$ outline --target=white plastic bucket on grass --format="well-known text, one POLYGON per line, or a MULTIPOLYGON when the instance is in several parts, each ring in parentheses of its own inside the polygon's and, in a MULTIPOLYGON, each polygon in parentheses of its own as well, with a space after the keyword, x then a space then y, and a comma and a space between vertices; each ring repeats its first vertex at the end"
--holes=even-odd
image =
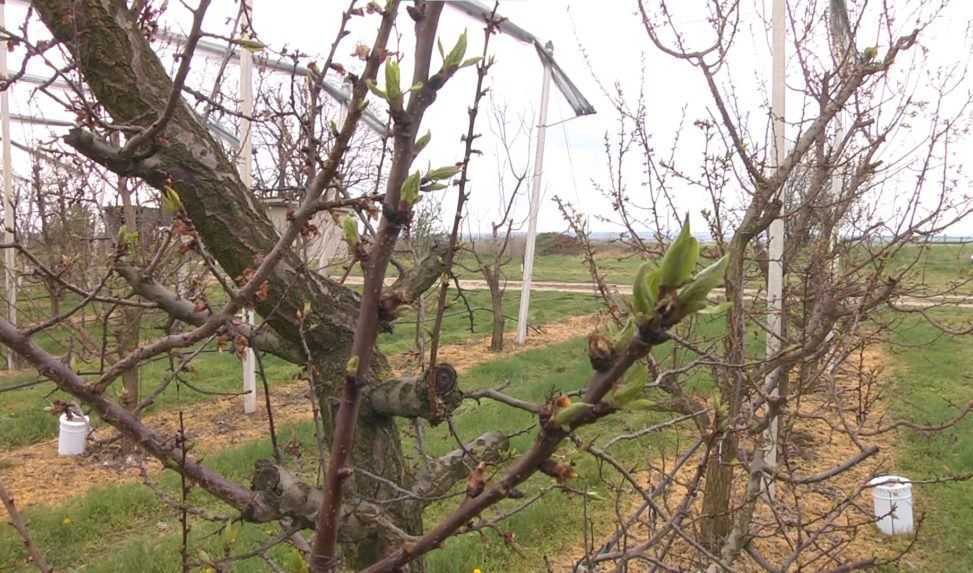
POLYGON ((90 431, 89 416, 82 417, 74 416, 69 420, 66 414, 60 415, 60 425, 58 439, 58 454, 61 456, 70 456, 84 454, 86 443, 86 439, 90 431))
POLYGON ((913 503, 910 479, 898 476, 889 475, 877 477, 869 481, 869 486, 872 486, 875 518, 877 519, 877 525, 881 532, 887 535, 897 535, 913 533, 913 503))

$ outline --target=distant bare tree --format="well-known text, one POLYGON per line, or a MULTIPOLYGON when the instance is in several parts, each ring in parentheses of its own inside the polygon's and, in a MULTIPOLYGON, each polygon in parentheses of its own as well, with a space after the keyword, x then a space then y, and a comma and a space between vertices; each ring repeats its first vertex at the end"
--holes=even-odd
MULTIPOLYGON (((29 18, 39 17, 51 36, 39 41, 7 28, 0 38, 26 49, 24 68, 33 61, 73 87, 55 101, 79 119, 64 140, 71 159, 113 187, 121 177, 151 193, 173 217, 162 246, 133 257, 122 240, 96 270, 101 279, 73 287, 81 301, 47 321, 24 327, 0 320, 0 340, 57 387, 181 477, 182 566, 227 569, 247 554, 193 561, 188 534, 190 488, 198 488, 225 504, 242 522, 279 524, 281 532, 264 536, 255 557, 284 542, 295 546, 314 573, 351 569, 373 573, 423 569, 422 558, 456 536, 490 529, 552 491, 591 498, 568 483, 575 470, 555 455, 569 448, 596 460, 617 496, 616 519, 608 539, 588 543, 574 570, 608 566, 623 572, 633 561, 668 570, 806 569, 848 571, 877 563, 845 558, 856 528, 843 525, 865 483, 834 497, 822 515, 799 501, 877 454, 876 440, 904 423, 876 421, 867 398, 848 416, 848 393, 861 397, 870 379, 850 358, 877 339, 870 317, 910 295, 908 273, 889 261, 907 242, 942 231, 971 211, 970 199, 958 192, 946 143, 965 128, 966 106, 946 108, 952 78, 941 76, 934 103, 920 104, 895 74, 922 71, 903 65, 937 6, 919 1, 919 25, 912 30, 887 4, 866 6, 837 52, 822 22, 844 3, 792 3, 790 25, 806 98, 797 136, 783 162, 775 162, 758 118, 767 116, 732 97, 731 54, 742 16, 738 0, 708 1, 710 38, 679 33, 676 3, 639 3, 648 44, 698 71, 709 92, 712 114, 694 121, 700 157, 657 162, 645 131, 621 100, 616 101, 626 157, 637 152, 658 197, 647 206, 629 199, 619 162, 605 191, 627 209, 631 243, 642 241, 635 212, 655 221, 677 221, 675 182, 707 190, 713 203, 706 217, 716 246, 704 253, 687 223, 657 232, 629 298, 614 304, 620 327, 588 336, 589 374, 534 404, 491 387, 462 393, 456 370, 438 361, 439 334, 468 193, 478 115, 491 65, 490 39, 498 30, 497 9, 482 15, 484 44, 479 56, 467 59, 467 38, 438 38, 442 2, 399 3, 349 3, 323 63, 290 54, 296 64, 308 64, 304 80, 292 75, 279 91, 266 87, 253 120, 259 140, 256 194, 240 179, 235 150, 212 134, 206 119, 242 120, 221 71, 211 91, 186 85, 199 40, 208 34, 237 49, 265 50, 243 2, 231 39, 203 30, 209 0, 194 6, 78 0, 33 0, 29 18), (204 346, 217 340, 275 355, 301 367, 313 390, 309 407, 319 418, 320 487, 282 457, 256 461, 249 487, 221 474, 194 454, 181 418, 178 431, 166 433, 139 419, 108 392, 125 373, 167 356, 175 377, 204 346), (161 316, 162 333, 117 357, 95 344, 96 370, 85 373, 41 345, 37 334, 70 328, 70 315, 95 306, 103 317, 127 305, 161 316), (412 465, 400 438, 401 419, 448 422, 464 400, 488 399, 530 414, 530 426, 458 437, 455 451, 412 465), (787 325, 779 350, 766 357, 747 344, 768 330, 759 291, 761 235, 778 216, 790 222, 785 252, 787 325), (412 376, 392 376, 376 344, 379 333, 393 327, 402 311, 439 284, 428 367, 412 376), (419 129, 444 87, 476 71, 461 155, 431 169, 413 167, 430 137, 419 129), (452 187, 457 207, 442 256, 425 256, 386 284, 394 252, 423 195, 452 187), (365 271, 360 293, 312 267, 296 246, 320 232, 314 217, 328 212, 338 218, 351 260, 365 271), (773 464, 769 448, 796 444, 795 424, 816 419, 854 445, 848 458, 812 474, 783 446, 773 464), (613 444, 664 430, 679 449, 675 462, 639 459, 635 469, 609 452, 613 444), (171 76, 157 53, 160 10, 188 10, 193 25, 171 76), (583 441, 577 430, 645 408, 669 414, 658 424, 583 441), (926 118, 922 143, 882 165, 891 137, 916 115, 926 118), (351 87, 351 101, 340 123, 324 112, 324 81, 334 78, 351 87), (895 186, 904 208, 891 214, 876 207, 884 183, 903 169, 912 170, 911 187, 895 186), (388 145, 373 146, 361 139, 363 115, 376 109, 389 117, 388 145), (259 192, 291 193, 296 203, 277 229, 259 192), (376 32, 371 45, 345 46, 348 23, 355 19, 376 32), (861 21, 876 21, 880 47, 859 50, 854 39, 861 21), (724 313, 724 334, 715 340, 699 336, 701 316, 724 313), (170 271, 187 259, 206 269, 206 280, 178 280, 170 271), (715 380, 715 396, 707 398, 686 383, 697 372, 715 380), (388 44, 396 28, 414 39, 408 56, 388 44), (529 499, 519 499, 518 488, 536 475, 547 484, 529 499), (521 452, 510 451, 510 435, 530 431, 534 439, 521 452), (254 326, 236 318, 246 308, 261 317, 254 326), (673 347, 671 362, 652 356, 662 346, 673 347), (434 523, 424 523, 426 508, 439 502, 434 523), (763 542, 787 547, 771 559, 763 542), (718 291, 729 305, 710 305, 707 299, 718 291), (763 504, 772 484, 777 493, 774 505, 763 504), (765 431, 776 423, 781 428, 775 441, 765 431), (813 399, 813 413, 799 408, 813 399)), ((510 238, 512 199, 507 195, 496 234, 510 238)), ((6 243, 40 268, 37 243, 6 243)), ((923 430, 936 431, 969 414, 968 406, 951 421, 923 430)))
MULTIPOLYGON (((444 245, 440 244, 444 241, 443 223, 441 214, 442 202, 441 198, 435 197, 427 197, 419 205, 415 211, 412 221, 406 232, 406 236, 413 265, 420 265, 428 256, 437 256, 442 252, 444 245)), ((419 296, 414 303, 416 319, 415 332, 415 349, 420 369, 424 369, 427 350, 427 342, 429 337, 427 320, 428 300, 429 296, 419 296)))
POLYGON ((503 350, 506 319, 503 302, 507 281, 504 269, 512 260, 508 252, 513 231, 520 222, 516 221, 514 207, 527 179, 529 161, 524 161, 522 168, 515 163, 512 150, 520 136, 526 134, 529 141, 530 131, 523 128, 523 121, 513 132, 505 109, 494 105, 492 127, 503 151, 498 158, 496 187, 500 212, 498 218, 490 222, 490 240, 477 242, 477 237, 471 233, 469 250, 476 262, 475 272, 479 272, 488 286, 491 299, 492 322, 490 350, 496 352, 503 350))
MULTIPOLYGON (((707 255, 724 261, 725 334, 719 342, 692 337, 689 330, 671 334, 676 346, 706 367, 717 384, 717 397, 707 401, 684 387, 692 362, 678 372, 659 373, 660 364, 651 359, 645 364, 649 407, 693 420, 695 441, 678 460, 695 468, 687 474, 648 467, 654 488, 628 480, 641 502, 638 510, 620 520, 617 532, 576 562, 575 571, 613 562, 622 570, 633 561, 718 571, 749 569, 781 571, 803 564, 823 570, 848 571, 877 565, 879 557, 853 561, 845 555, 856 535, 836 523, 859 511, 853 501, 868 485, 857 480, 824 511, 801 504, 803 494, 821 483, 834 483, 880 451, 876 440, 905 422, 888 423, 874 408, 874 374, 862 354, 882 341, 886 330, 880 309, 922 302, 914 297, 947 294, 918 288, 908 263, 900 264, 906 246, 945 231, 971 213, 971 199, 959 191, 960 169, 950 151, 949 140, 968 130, 969 95, 952 92, 964 73, 968 55, 951 71, 921 70, 906 63, 928 23, 937 17, 938 3, 917 3, 918 25, 900 32, 894 6, 864 6, 856 19, 850 19, 843 1, 788 6, 788 25, 805 101, 784 161, 774 161, 774 144, 756 118, 768 116, 745 105, 732 78, 733 46, 742 27, 739 2, 708 2, 710 37, 684 34, 678 25, 681 7, 663 0, 638 2, 649 44, 698 72, 711 96, 708 115, 692 121, 694 132, 676 134, 672 152, 663 160, 646 132, 647 107, 643 95, 630 103, 619 89, 613 96, 620 129, 606 140, 611 178, 602 186, 629 245, 650 257, 671 242, 667 222, 680 219, 679 189, 702 189, 712 202, 703 214, 714 242, 707 255), (784 335, 771 355, 752 351, 753 332, 770 337, 762 291, 769 270, 765 232, 776 217, 786 221, 784 335), (817 420, 855 446, 848 459, 814 473, 802 472, 795 453, 802 426, 817 420), (637 152, 643 193, 636 195, 624 177, 624 163, 637 152), (880 22, 867 33, 879 39, 879 46, 863 48, 855 39, 863 22, 880 22), (920 116, 925 130, 915 135, 922 145, 895 140, 899 129, 917 130, 920 116), (773 559, 764 551, 777 540, 790 547, 783 559, 773 559), (666 492, 668 480, 678 480, 685 491, 672 500, 666 492), (699 141, 697 158, 685 160, 685 141, 699 141), (903 77, 925 73, 930 83, 911 83, 903 90, 903 77), (846 401, 858 396, 854 420, 846 414, 846 401), (764 504, 768 490, 777 492, 772 507, 764 504)), ((639 288, 654 288, 654 265, 650 262, 636 280, 635 297, 626 304, 633 318, 644 312, 637 301, 639 288)), ((937 428, 950 426, 970 413, 967 406, 937 428)), ((567 205, 564 217, 575 226, 584 221, 567 205)), ((656 312, 671 304, 660 291, 656 312)))

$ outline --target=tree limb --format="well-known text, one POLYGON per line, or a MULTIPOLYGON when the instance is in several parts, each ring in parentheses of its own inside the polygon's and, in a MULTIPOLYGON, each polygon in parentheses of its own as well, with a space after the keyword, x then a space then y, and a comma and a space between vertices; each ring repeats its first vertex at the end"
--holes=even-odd
POLYGON ((456 482, 465 478, 469 475, 471 467, 480 462, 495 463, 500 460, 509 447, 509 439, 501 432, 487 432, 474 440, 438 458, 429 461, 428 468, 417 476, 413 491, 422 498, 433 498, 443 495, 449 491, 456 482))
POLYGON ((53 571, 42 554, 33 541, 27 528, 27 524, 22 515, 16 507, 14 502, 14 498, 9 494, 0 481, 0 499, 5 507, 11 523, 21 537, 23 543, 29 554, 31 563, 42 573, 48 573, 53 571))
POLYGON ((439 364, 426 371, 421 377, 406 377, 399 379, 392 379, 369 385, 365 390, 365 399, 371 411, 383 415, 410 418, 423 418, 428 420, 434 425, 438 424, 462 402, 462 395, 458 388, 456 371, 449 364, 439 364))
MULTIPOLYGON (((133 265, 118 262, 115 266, 115 271, 127 281, 136 294, 155 303, 173 318, 194 326, 201 326, 210 317, 210 313, 197 310, 192 302, 182 298, 175 292, 167 288, 150 275, 133 265)), ((303 351, 299 346, 281 338, 266 328, 257 329, 250 325, 237 321, 232 321, 227 324, 232 334, 243 336, 249 340, 256 349, 268 352, 293 363, 303 363, 306 359, 303 351)))
POLYGON ((449 247, 445 244, 435 243, 428 254, 414 267, 402 274, 393 284, 386 287, 382 291, 379 314, 380 318, 387 321, 395 318, 396 312, 400 307, 412 304, 439 280, 447 269, 444 257, 449 247))
POLYGON ((279 514, 253 496, 249 490, 202 465, 189 457, 182 463, 182 451, 174 439, 169 439, 141 423, 132 413, 89 387, 85 382, 65 364, 39 347, 7 321, 0 320, 0 340, 37 369, 39 373, 55 382, 61 390, 73 396, 92 408, 100 417, 161 462, 164 467, 182 472, 206 491, 240 511, 250 521, 262 522, 276 519, 279 514))

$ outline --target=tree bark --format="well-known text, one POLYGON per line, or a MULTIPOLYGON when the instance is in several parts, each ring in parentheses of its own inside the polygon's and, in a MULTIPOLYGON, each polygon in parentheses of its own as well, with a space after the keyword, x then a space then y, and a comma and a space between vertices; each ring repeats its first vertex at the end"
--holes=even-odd
MULTIPOLYGON (((32 166, 32 176, 31 180, 38 211, 38 219, 41 229, 41 235, 44 245, 48 246, 49 254, 47 262, 48 268, 53 270, 58 268, 59 257, 65 254, 61 249, 53 248, 59 241, 54 241, 51 235, 48 212, 40 178, 40 164, 36 160, 32 166)), ((60 315, 62 291, 57 281, 51 277, 42 275, 41 281, 48 293, 50 300, 50 317, 55 317, 60 315)))
POLYGON ((484 272, 491 296, 492 324, 492 329, 490 350, 494 352, 501 352, 503 349, 504 338, 505 318, 503 308, 503 292, 497 274, 484 272))
MULTIPOLYGON (((121 311, 122 324, 118 325, 115 333, 118 343, 119 357, 123 357, 139 347, 142 312, 140 308, 132 307, 123 307, 121 311)), ((132 194, 126 177, 118 177, 117 188, 122 201, 124 224, 129 233, 138 233, 138 240, 129 246, 144 252, 147 246, 147 239, 144 235, 145 230, 139 228, 136 213, 136 208, 132 201, 132 194)), ((140 368, 133 368, 124 372, 122 376, 123 388, 121 402, 123 406, 137 416, 136 409, 140 401, 140 368)), ((142 253, 130 253, 130 255, 137 257, 142 253)))
MULTIPOLYGON (((718 554, 733 525, 730 500, 731 500, 734 476, 733 463, 737 454, 737 439, 731 432, 718 434, 715 444, 715 451, 708 457, 705 473, 703 500, 702 543, 709 551, 718 554)), ((717 416, 713 417, 719 422, 726 423, 717 416)))
MULTIPOLYGON (((184 101, 180 101, 156 142, 150 142, 134 156, 126 156, 93 134, 77 129, 64 139, 77 150, 121 176, 140 178, 157 189, 170 188, 176 192, 207 249, 230 277, 241 277, 275 246, 278 236, 263 207, 242 183, 235 166, 184 101)), ((38 0, 32 4, 56 40, 68 50, 93 95, 117 124, 145 129, 163 115, 174 83, 139 28, 133 15, 123 2, 96 0, 38 0)), ((315 325, 305 333, 320 380, 318 399, 327 434, 333 429, 332 416, 336 405, 335 386, 343 377, 344 367, 350 355, 353 332, 360 308, 357 293, 307 269, 296 254, 288 250, 267 281, 271 295, 255 307, 279 337, 300 346, 302 323, 315 325), (299 317, 310 304, 310 316, 299 317)), ((407 483, 408 474, 394 418, 362 408, 352 455, 355 464, 393 483, 407 483)), ((413 534, 421 532, 421 507, 395 503, 388 509, 399 527, 413 534)), ((372 540, 361 541, 346 551, 350 564, 360 564, 378 559, 385 548, 377 532, 372 540)), ((386 488, 373 480, 355 477, 353 485, 378 498, 386 488)), ((383 369, 384 360, 377 355, 375 371, 383 369)))
MULTIPOLYGON (((723 426, 732 426, 741 410, 747 385, 746 372, 739 368, 725 368, 720 371, 719 384, 721 403, 725 405, 727 411, 714 413, 715 430, 719 431, 715 451, 707 460, 703 498, 702 541, 707 550, 718 553, 733 526, 731 501, 738 444, 738 439, 734 431, 722 431, 723 426)), ((746 360, 746 322, 744 300, 746 254, 751 241, 770 224, 780 211, 780 201, 767 202, 768 188, 760 185, 758 195, 748 208, 738 230, 727 247, 727 269, 724 276, 726 300, 732 303, 727 317, 726 358, 727 364, 743 364, 746 360)))

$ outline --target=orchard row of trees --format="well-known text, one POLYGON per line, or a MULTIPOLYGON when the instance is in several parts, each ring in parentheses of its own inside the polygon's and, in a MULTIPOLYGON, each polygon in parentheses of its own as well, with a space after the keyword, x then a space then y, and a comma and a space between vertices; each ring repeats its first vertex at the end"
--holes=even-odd
MULTIPOLYGON (((636 497, 638 508, 618 512, 614 533, 587 548, 574 570, 645 563, 666 570, 732 571, 744 566, 779 572, 799 566, 845 571, 876 564, 846 560, 843 552, 857 536, 841 519, 856 507, 842 496, 812 516, 799 501, 803 493, 839 478, 880 451, 877 442, 899 424, 875 418, 869 399, 849 416, 848 397, 867 393, 871 375, 856 357, 883 340, 899 297, 919 294, 905 266, 891 264, 908 243, 942 232, 969 214, 971 205, 948 145, 969 127, 966 101, 954 106, 956 77, 913 84, 909 62, 938 6, 917 0, 908 23, 891 6, 866 4, 853 19, 842 2, 791 4, 788 14, 802 103, 798 133, 781 163, 764 134, 766 112, 737 99, 731 68, 743 16, 738 0, 709 0, 708 37, 682 33, 675 3, 638 1, 644 45, 694 70, 708 88, 709 113, 681 127, 694 148, 662 156, 653 144, 650 82, 633 98, 620 90, 607 94, 619 128, 606 136, 608 174, 591 185, 611 206, 625 247, 645 260, 629 298, 613 291, 590 239, 589 220, 565 200, 557 203, 579 240, 611 326, 588 336, 588 379, 572 380, 542 403, 529 403, 502 391, 465 393, 455 370, 438 359, 440 329, 459 257, 476 146, 490 84, 491 46, 501 20, 497 8, 482 15, 482 48, 472 52, 472 37, 443 38, 437 29, 444 2, 349 2, 326 56, 309 75, 260 92, 261 112, 249 118, 264 145, 250 190, 237 172, 235 152, 211 134, 206 120, 240 122, 234 95, 223 86, 225 66, 209 91, 187 85, 209 0, 184 8, 144 1, 34 0, 28 19, 40 19, 51 36, 40 40, 8 27, 4 37, 73 88, 55 101, 78 116, 78 125, 44 154, 60 163, 38 167, 15 248, 52 300, 51 318, 23 327, 0 320, 0 342, 132 444, 251 523, 278 522, 286 535, 269 536, 263 554, 275 543, 293 544, 314 572, 422 570, 424 556, 463 534, 495 528, 530 502, 517 494, 527 481, 550 480, 553 489, 578 495, 558 454, 571 450, 598 460, 619 499, 636 497), (169 357, 173 377, 191 365, 195 348, 219 338, 299 365, 312 390, 308 408, 319 414, 321 483, 280 459, 258 461, 249 487, 220 474, 193 454, 184 434, 168 435, 139 418, 147 398, 109 392, 150 361, 169 357), (459 437, 454 453, 413 465, 399 438, 403 419, 421 426, 448 422, 462 402, 475 396, 531 413, 533 425, 459 437), (582 444, 577 431, 636 409, 664 412, 668 421, 648 429, 688 436, 673 465, 632 468, 595 444, 582 444), (823 471, 808 475, 790 453, 801 402, 813 398, 822 404, 813 415, 855 444, 855 455, 823 471), (776 353, 753 352, 752 338, 769 336, 758 286, 767 282, 766 229, 775 218, 786 219, 784 331, 776 353), (441 89, 456 83, 470 89, 466 132, 452 157, 430 157, 422 121, 435 114, 441 89), (128 210, 119 231, 98 244, 93 216, 108 186, 130 200, 157 200, 172 217, 152 242, 128 210), (430 339, 417 332, 419 367, 413 376, 394 377, 375 343, 380 332, 395 327, 405 306, 418 308, 419 324, 432 324, 430 339), (341 269, 319 269, 302 255, 301 242, 314 238, 322 216, 341 226, 348 253, 341 269), (161 10, 190 10, 194 25, 171 76, 159 55, 161 10), (710 201, 703 213, 714 244, 703 247, 690 235, 677 195, 686 187, 703 191, 710 201), (109 346, 71 319, 80 312, 107 323, 115 317, 133 328, 109 346), (38 337, 53 332, 72 340, 94 372, 45 350, 38 337), (341 122, 323 96, 324 82, 343 82, 352 92, 341 122), (259 195, 287 196, 297 203, 278 230, 259 195), (431 230, 428 215, 436 201, 456 202, 455 216, 442 234, 431 230), (363 21, 375 31, 371 44, 346 45, 347 26, 363 21), (140 341, 139 317, 165 315, 163 332, 140 341), (388 119, 385 136, 366 135, 362 119, 365 110, 388 119), (725 331, 718 339, 702 336, 700 313, 717 316, 725 331), (700 371, 715 381, 715 395, 705 398, 688 387, 700 371), (528 450, 511 452, 509 438, 526 430, 535 436, 528 450), (789 551, 771 558, 760 545, 767 538, 783 540, 789 551), (343 284, 353 264, 364 271, 360 292, 343 284), (411 35, 408 56, 390 46, 396 32, 411 35), (770 426, 779 426, 778 457, 767 456, 770 426), (869 33, 879 48, 865 50, 857 39, 865 22, 869 33), (905 208, 892 212, 877 207, 888 192, 905 208), (257 311, 256 326, 237 319, 244 308, 257 311), (433 503, 449 507, 428 521, 423 513, 433 503), (770 513, 764 504, 769 488, 780 492, 770 513), (406 236, 413 262, 397 261, 406 236), (629 181, 629 161, 640 164, 640 181, 629 181), (673 363, 655 358, 660 347, 672 348, 673 363), (725 304, 707 303, 717 292, 725 304)), ((502 346, 504 270, 528 166, 513 152, 518 125, 495 110, 492 124, 505 143, 497 175, 503 189, 488 251, 473 246, 475 269, 491 287, 495 348, 502 346)), ((249 15, 242 4, 232 45, 241 50, 254 43, 249 15)), ((203 563, 184 547, 182 568, 227 568, 243 555, 203 563)))

